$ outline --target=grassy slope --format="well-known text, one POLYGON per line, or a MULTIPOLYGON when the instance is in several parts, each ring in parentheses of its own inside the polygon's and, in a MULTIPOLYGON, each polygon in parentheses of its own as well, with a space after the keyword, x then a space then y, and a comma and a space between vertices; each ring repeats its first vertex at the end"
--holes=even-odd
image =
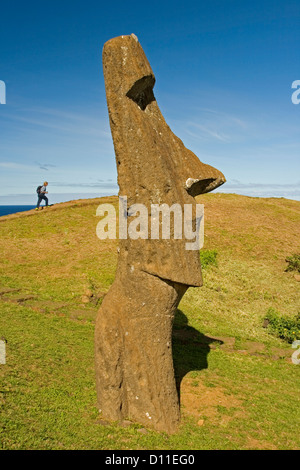
POLYGON ((97 239, 95 230, 97 224, 96 209, 99 203, 114 202, 117 206, 117 198, 74 201, 57 205, 38 213, 32 212, 0 218, 1 275, 0 280, 0 336, 7 339, 7 365, 0 365, 0 448, 7 449, 217 449, 299 449, 300 408, 299 403, 300 367, 291 363, 292 349, 261 326, 268 307, 272 307, 290 317, 299 311, 299 286, 293 274, 284 272, 286 256, 299 252, 300 202, 281 199, 263 199, 221 194, 207 194, 198 199, 205 204, 205 249, 215 249, 218 253, 218 267, 209 267, 203 271, 204 287, 190 289, 181 302, 175 322, 173 347, 175 371, 180 391, 182 423, 177 433, 171 437, 131 424, 126 427, 100 422, 96 406, 93 360, 93 334, 96 311, 113 280, 117 261, 117 241, 97 239))

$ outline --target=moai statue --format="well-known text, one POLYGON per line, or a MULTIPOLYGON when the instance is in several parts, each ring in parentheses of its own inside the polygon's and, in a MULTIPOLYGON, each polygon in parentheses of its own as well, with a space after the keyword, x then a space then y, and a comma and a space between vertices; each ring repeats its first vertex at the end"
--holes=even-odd
POLYGON ((97 316, 95 336, 96 377, 99 408, 103 418, 114 421, 121 421, 126 419, 170 433, 175 431, 180 420, 179 400, 175 382, 172 353, 172 325, 177 306, 189 286, 202 286, 199 251, 187 250, 184 233, 181 239, 174 238, 174 226, 168 239, 151 239, 151 223, 150 218, 152 205, 179 204, 184 211, 184 204, 196 207, 195 196, 213 190, 225 182, 223 174, 215 168, 201 162, 168 127, 160 111, 153 93, 155 78, 149 63, 136 36, 132 34, 111 39, 104 45, 103 54, 104 75, 109 116, 114 145, 118 175, 119 196, 127 197, 128 211, 128 220, 133 219, 129 209, 136 204, 142 204, 149 210, 149 236, 136 239, 129 238, 120 240, 118 265, 114 282, 104 299, 97 316))

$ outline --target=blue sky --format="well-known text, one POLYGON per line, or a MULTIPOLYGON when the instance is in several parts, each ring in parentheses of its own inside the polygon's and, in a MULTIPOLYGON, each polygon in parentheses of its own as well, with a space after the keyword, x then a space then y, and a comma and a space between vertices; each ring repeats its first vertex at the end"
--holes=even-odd
POLYGON ((0 204, 36 204, 35 188, 45 180, 49 181, 50 202, 118 193, 113 146, 109 126, 101 58, 103 44, 113 36, 136 33, 157 78, 154 92, 159 106, 169 126, 201 160, 222 170, 228 181, 219 191, 258 196, 286 197, 300 200, 300 106, 292 103, 292 82, 300 79, 300 1, 213 0, 209 1, 118 1, 113 2, 65 0, 23 1, 11 0, 1 4, 0 55, 0 79, 6 83, 6 105, 0 105, 0 204))

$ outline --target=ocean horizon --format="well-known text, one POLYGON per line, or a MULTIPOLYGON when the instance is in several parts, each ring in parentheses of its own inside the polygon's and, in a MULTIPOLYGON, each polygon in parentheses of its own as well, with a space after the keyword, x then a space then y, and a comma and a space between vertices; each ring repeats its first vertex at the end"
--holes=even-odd
POLYGON ((3 216, 16 213, 30 210, 35 208, 37 206, 33 205, 0 205, 0 217, 3 216))

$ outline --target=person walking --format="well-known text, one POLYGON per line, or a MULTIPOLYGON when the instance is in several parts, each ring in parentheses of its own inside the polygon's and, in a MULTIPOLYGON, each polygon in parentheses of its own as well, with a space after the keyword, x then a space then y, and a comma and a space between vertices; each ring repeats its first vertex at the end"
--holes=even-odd
POLYGON ((46 195, 48 192, 47 190, 48 182, 45 181, 43 185, 44 186, 38 187, 37 192, 38 196, 38 200, 36 208, 36 210, 38 210, 43 199, 45 201, 45 205, 47 208, 48 204, 48 199, 46 195))

